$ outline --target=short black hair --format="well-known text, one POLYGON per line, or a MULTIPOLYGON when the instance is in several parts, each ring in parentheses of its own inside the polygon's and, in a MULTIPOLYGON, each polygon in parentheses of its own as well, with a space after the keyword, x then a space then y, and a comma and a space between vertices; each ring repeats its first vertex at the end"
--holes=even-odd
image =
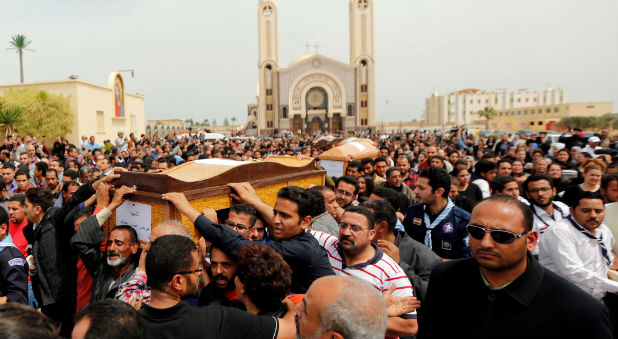
POLYGON ((46 187, 33 187, 35 188, 30 188, 25 192, 25 196, 28 201, 34 206, 40 206, 44 213, 50 208, 54 205, 54 200, 53 195, 50 189, 46 187))
POLYGON ((377 157, 374 162, 374 164, 380 162, 384 162, 388 163, 387 159, 384 157, 377 157))
POLYGON ((499 167, 501 163, 508 163, 512 165, 512 160, 511 160, 507 158, 502 158, 504 159, 500 159, 497 163, 497 167, 499 167))
POLYGON ((376 223, 386 221, 388 225, 388 232, 394 233, 396 229, 397 218, 395 210, 389 202, 385 200, 376 200, 363 203, 363 206, 373 210, 374 217, 376 223))
POLYGON ((603 177, 601 181, 601 188, 605 190, 607 190, 607 189, 609 185, 612 181, 618 181, 618 173, 614 173, 612 174, 608 174, 603 177))
POLYGON ((130 235, 131 244, 139 243, 138 242, 138 236, 136 230, 132 227, 128 225, 117 225, 110 231, 119 230, 126 230, 130 235))
POLYGON ((20 194, 16 194, 12 196, 9 198, 9 202, 14 201, 18 201, 22 207, 25 205, 25 194, 21 193, 20 194))
POLYGON ((230 212, 234 212, 237 214, 245 214, 250 216, 250 221, 249 219, 250 225, 247 226, 253 227, 255 224, 257 220, 257 211, 252 206, 245 204, 235 204, 230 207, 230 212))
POLYGON ((117 338, 136 339, 141 339, 144 335, 144 328, 136 310, 128 304, 116 299, 104 299, 89 304, 80 310, 74 317, 76 323, 85 318, 90 319, 90 324, 84 338, 89 339, 117 338))
POLYGON ((534 173, 536 174, 531 174, 524 182, 522 186, 525 193, 528 193, 528 189, 529 183, 544 180, 548 181, 551 188, 554 188, 554 184, 552 179, 546 174, 534 173))
POLYGON ((73 221, 85 216, 89 217, 90 216, 94 213, 94 208, 92 207, 87 207, 87 208, 77 211, 73 217, 73 221))
POLYGON ((262 311, 275 311, 281 306, 281 302, 288 294, 292 284, 292 270, 280 254, 271 247, 259 244, 249 244, 240 248, 237 255, 237 268, 236 275, 243 284, 245 293, 252 303, 262 311))
POLYGON ((572 198, 570 207, 574 209, 580 204, 581 200, 586 199, 596 199, 601 200, 601 202, 605 201, 603 195, 599 192, 583 191, 583 192, 573 199, 572 198))
POLYGON ((494 194, 497 194, 502 192, 507 184, 511 182, 516 182, 516 179, 511 176, 498 176, 491 182, 490 186, 494 194))
POLYGON ((375 227, 375 218, 372 212, 368 208, 361 206, 350 206, 346 208, 344 213, 355 213, 363 215, 367 220, 368 222, 368 228, 370 229, 374 229, 375 227))
POLYGON ((3 168, 6 169, 10 169, 15 170, 16 168, 14 164, 10 161, 8 161, 4 163, 3 168))
POLYGON ((16 172, 14 177, 25 175, 28 179, 30 178, 29 173, 28 171, 21 169, 16 172))
POLYGON ((391 205, 396 211, 401 209, 399 198, 397 194, 398 192, 391 188, 382 186, 384 187, 377 188, 373 193, 374 194, 379 197, 388 201, 391 205))
POLYGON ((6 208, 0 208, 0 225, 5 224, 7 225, 7 232, 8 234, 8 229, 9 217, 7 211, 4 209, 6 208))
POLYGON ((306 191, 311 201, 312 210, 310 214, 313 218, 318 216, 326 212, 325 205, 324 197, 321 191, 311 188, 306 191))
POLYGON ((77 180, 78 176, 78 175, 77 171, 73 170, 67 170, 63 172, 63 177, 68 177, 74 179, 72 180, 77 180))
POLYGON ((360 161, 355 160, 348 162, 348 168, 352 167, 357 168, 358 172, 362 172, 363 169, 362 164, 360 161))
POLYGON ((375 163, 373 159, 369 158, 363 158, 361 161, 362 165, 371 164, 373 166, 375 163))
POLYGON ((533 227, 533 213, 530 207, 522 202, 518 199, 510 195, 504 194, 496 194, 482 200, 481 203, 487 201, 492 201, 506 203, 517 207, 522 213, 524 221, 524 227, 527 231, 531 231, 533 227))
POLYGON ((400 172, 401 175, 401 170, 399 168, 395 167, 391 167, 389 168, 388 168, 385 174, 387 178, 389 177, 392 172, 396 171, 400 172))
POLYGON ((146 257, 146 272, 150 286, 154 289, 161 290, 165 289, 176 273, 187 269, 192 265, 193 261, 191 254, 193 251, 197 251, 197 247, 194 241, 186 236, 174 235, 166 235, 158 238, 151 244, 146 257))
POLYGON ((335 187, 337 188, 339 183, 342 182, 352 185, 355 187, 354 192, 354 194, 358 194, 358 192, 360 188, 357 181, 353 177, 349 176, 341 176, 336 182, 335 187))
POLYGON ((494 162, 489 160, 483 159, 482 158, 475 166, 476 174, 477 172, 480 176, 482 172, 483 173, 486 173, 485 174, 492 170, 494 170, 497 168, 497 164, 494 162))
POLYGON ((70 181, 68 182, 64 182, 62 187, 62 191, 65 193, 67 193, 69 188, 72 186, 75 186, 80 187, 79 183, 78 183, 74 181, 70 181))
POLYGON ((56 169, 52 168, 48 168, 45 172, 45 177, 47 174, 48 173, 55 173, 57 179, 58 177, 58 171, 56 169))
POLYGON ((35 164, 35 168, 40 171, 41 171, 43 176, 45 175, 47 170, 48 170, 49 166, 46 162, 40 161, 35 164))
POLYGON ((437 189, 442 188, 444 189, 442 196, 446 198, 450 192, 451 184, 450 176, 445 168, 435 167, 429 167, 420 172, 419 177, 428 178, 429 184, 432 188, 432 192, 435 192, 437 189))
POLYGON ((288 186, 280 189, 277 194, 277 198, 289 200, 297 204, 297 208, 300 219, 302 219, 311 214, 312 206, 309 197, 307 193, 303 188, 296 186, 288 186))

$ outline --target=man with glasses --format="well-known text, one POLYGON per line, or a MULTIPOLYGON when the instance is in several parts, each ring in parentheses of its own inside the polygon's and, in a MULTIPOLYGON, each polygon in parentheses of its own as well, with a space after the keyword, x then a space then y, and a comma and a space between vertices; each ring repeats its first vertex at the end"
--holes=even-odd
POLYGON ((150 304, 144 304, 138 312, 144 327, 145 338, 263 338, 294 337, 295 329, 294 321, 292 316, 281 319, 277 319, 273 317, 259 316, 233 308, 217 306, 194 307, 182 299, 198 296, 199 288, 199 277, 202 270, 196 244, 190 239, 184 236, 176 235, 166 235, 158 238, 151 244, 145 263, 148 280, 152 290, 152 296, 150 304))
POLYGON ((246 239, 254 241, 261 241, 264 237, 263 227, 261 232, 255 227, 257 219, 257 211, 252 207, 246 204, 235 204, 230 207, 228 217, 225 221, 226 225, 241 235, 246 239))
POLYGON ((451 187, 450 176, 444 168, 430 167, 421 172, 414 191, 416 195, 417 202, 407 208, 403 224, 407 234, 414 239, 424 244, 442 258, 447 259, 456 259, 470 256, 470 249, 468 241, 468 235, 465 228, 469 221, 469 213, 456 206, 448 197, 451 187))
POLYGON ((336 201, 340 208, 344 209, 350 206, 355 206, 359 204, 357 200, 359 188, 358 182, 354 178, 350 176, 343 176, 338 179, 336 184, 335 193, 336 201))
MULTIPOLYGON (((362 279, 373 285, 378 291, 383 292, 395 285, 394 297, 408 297, 413 296, 413 287, 403 269, 391 258, 382 251, 376 244, 372 243, 376 235, 375 219, 371 210, 362 206, 350 206, 344 212, 340 225, 338 239, 322 232, 310 231, 320 244, 329 254, 330 263, 337 276, 354 276, 362 279)), ((418 327, 416 310, 398 317, 388 317, 386 336, 412 336, 416 334, 418 327)))
POLYGON ((532 227, 533 214, 525 204, 508 195, 495 195, 482 201, 473 209, 468 228, 473 258, 439 264, 432 272, 421 318, 419 338, 452 338, 456 337, 477 338, 522 338, 526 337, 547 338, 612 338, 611 327, 607 310, 602 304, 556 274, 542 267, 529 253, 536 246, 538 234, 532 227))
POLYGON ((531 174, 522 185, 531 207, 534 217, 533 228, 539 235, 539 243, 536 248, 532 251, 532 254, 538 256, 540 247, 542 246, 542 239, 546 230, 554 224, 570 216, 569 206, 559 201, 554 201, 556 190, 553 186, 553 181, 547 174, 531 174))

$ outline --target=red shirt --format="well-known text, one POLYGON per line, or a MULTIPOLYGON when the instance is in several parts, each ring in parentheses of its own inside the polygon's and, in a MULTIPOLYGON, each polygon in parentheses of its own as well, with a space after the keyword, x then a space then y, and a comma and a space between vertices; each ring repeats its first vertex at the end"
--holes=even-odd
POLYGON ((90 303, 92 292, 92 286, 93 282, 92 278, 81 259, 78 256, 77 269, 77 296, 76 311, 78 311, 83 307, 90 303))
POLYGON ((23 233, 23 229, 28 225, 28 219, 25 217, 21 224, 17 225, 10 221, 9 220, 9 224, 8 231, 12 238, 14 244, 24 256, 24 258, 28 256, 27 251, 28 242, 25 237, 23 233))

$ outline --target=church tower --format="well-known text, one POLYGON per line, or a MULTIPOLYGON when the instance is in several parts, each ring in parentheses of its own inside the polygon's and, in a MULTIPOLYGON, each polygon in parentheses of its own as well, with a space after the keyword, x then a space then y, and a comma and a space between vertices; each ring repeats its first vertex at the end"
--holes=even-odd
POLYGON ((259 0, 258 7, 258 37, 259 51, 258 70, 259 74, 258 101, 258 130, 278 128, 278 118, 276 113, 278 110, 276 96, 277 96, 275 83, 278 66, 278 10, 276 0, 259 0))
POLYGON ((373 0, 349 0, 350 22, 350 64, 356 67, 356 112, 357 126, 363 128, 375 126, 375 85, 374 66, 375 64, 374 55, 373 0))

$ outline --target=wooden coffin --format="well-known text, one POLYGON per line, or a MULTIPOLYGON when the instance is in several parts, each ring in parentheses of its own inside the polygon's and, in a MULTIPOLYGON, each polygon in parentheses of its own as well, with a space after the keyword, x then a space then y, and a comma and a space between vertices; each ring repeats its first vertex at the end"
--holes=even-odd
POLYGON ((123 185, 136 188, 136 193, 131 195, 126 203, 116 210, 109 221, 111 227, 117 224, 128 224, 136 228, 141 242, 146 241, 151 229, 163 221, 171 219, 180 221, 191 233, 196 241, 199 237, 194 226, 184 215, 180 215, 173 205, 161 198, 163 193, 172 192, 183 192, 194 208, 200 211, 208 207, 217 210, 229 208, 233 203, 229 195, 231 190, 226 184, 237 182, 250 182, 263 202, 273 206, 275 202, 277 193, 282 187, 293 185, 306 188, 310 185, 324 185, 325 170, 315 170, 315 159, 298 160, 292 157, 270 157, 264 162, 245 162, 222 159, 208 159, 192 161, 173 168, 161 174, 130 172, 122 172, 120 178, 114 181, 114 186, 119 187, 123 185))
POLYGON ((379 151, 369 139, 369 142, 361 140, 358 141, 351 141, 330 149, 319 156, 321 166, 326 170, 328 175, 332 177, 339 177, 345 174, 349 161, 356 160, 360 161, 361 160, 368 157, 374 159, 378 156, 379 151))

